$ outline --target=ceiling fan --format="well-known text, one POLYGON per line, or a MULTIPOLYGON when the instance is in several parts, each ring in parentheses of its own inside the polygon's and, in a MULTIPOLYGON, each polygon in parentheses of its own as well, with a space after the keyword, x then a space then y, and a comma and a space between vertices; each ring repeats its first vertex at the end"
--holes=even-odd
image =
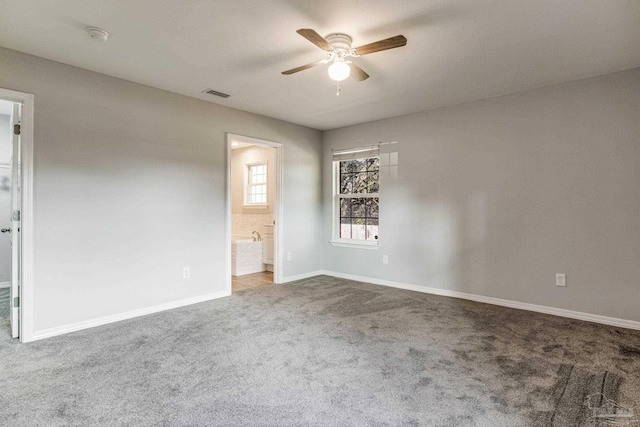
POLYGON ((304 65, 282 72, 282 74, 287 75, 293 74, 316 66, 333 62, 328 69, 328 73, 331 79, 339 82, 346 79, 351 75, 356 81, 364 81, 370 76, 357 65, 345 59, 349 57, 357 57, 385 50, 406 46, 407 40, 403 35, 399 35, 355 48, 351 48, 352 38, 344 33, 334 33, 330 34, 324 38, 312 29, 300 29, 296 32, 305 38, 328 54, 328 58, 304 65))

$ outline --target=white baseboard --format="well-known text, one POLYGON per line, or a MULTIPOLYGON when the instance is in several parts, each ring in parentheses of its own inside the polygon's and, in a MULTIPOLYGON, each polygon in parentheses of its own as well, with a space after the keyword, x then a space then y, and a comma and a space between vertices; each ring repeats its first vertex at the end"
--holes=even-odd
POLYGON ((322 270, 317 270, 319 271, 315 271, 287 277, 282 278, 280 283, 286 283, 299 280, 306 279, 312 277, 318 276, 323 274, 327 274, 322 270))
POLYGON ((336 272, 324 270, 319 274, 379 285, 437 295, 457 298, 512 308, 525 310, 569 318, 636 330, 640 330, 640 322, 563 309, 526 303, 503 299, 436 288, 408 284, 336 272))
POLYGON ((9 288, 11 286, 11 282, 0 282, 0 289, 3 288, 9 288))
POLYGON ((34 341, 81 330, 129 319, 172 309, 212 300, 232 295, 228 290, 222 291, 162 304, 156 306, 140 309, 133 310, 126 312, 94 319, 37 331, 33 335, 30 341, 34 341))

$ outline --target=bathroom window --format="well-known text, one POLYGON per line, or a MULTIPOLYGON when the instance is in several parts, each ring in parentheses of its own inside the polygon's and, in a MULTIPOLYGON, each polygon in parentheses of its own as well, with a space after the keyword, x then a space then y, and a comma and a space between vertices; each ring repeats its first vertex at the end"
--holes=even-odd
POLYGON ((246 177, 247 184, 245 190, 245 205, 262 206, 267 205, 267 163, 255 163, 253 164, 247 164, 246 177))
POLYGON ((362 152, 334 154, 334 170, 335 184, 334 191, 335 195, 334 202, 334 235, 332 243, 337 244, 341 243, 374 246, 378 245, 379 219, 379 191, 380 161, 376 150, 366 150, 362 152))

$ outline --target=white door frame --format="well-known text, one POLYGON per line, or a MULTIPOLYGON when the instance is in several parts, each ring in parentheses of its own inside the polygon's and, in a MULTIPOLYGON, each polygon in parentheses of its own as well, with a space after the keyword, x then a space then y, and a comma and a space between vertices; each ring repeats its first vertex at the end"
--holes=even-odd
POLYGON ((20 198, 21 188, 21 174, 20 170, 21 162, 20 157, 20 132, 15 133, 15 126, 21 126, 21 103, 17 103, 13 102, 10 126, 11 142, 11 194, 10 213, 11 223, 10 227, 11 251, 11 267, 10 298, 10 318, 11 334, 12 338, 18 338, 20 335, 19 329, 20 321, 20 308, 19 304, 15 304, 16 299, 19 300, 20 292, 20 285, 21 235, 20 231, 21 227, 21 223, 20 218, 15 216, 15 211, 21 211, 21 203, 20 198))
POLYGON ((275 222, 274 233, 274 283, 282 283, 283 251, 282 239, 283 233, 283 199, 282 195, 283 183, 283 144, 277 142, 235 134, 227 133, 226 136, 226 235, 225 239, 226 247, 226 265, 225 269, 226 273, 226 290, 230 295, 232 290, 231 253, 231 235, 232 231, 231 216, 232 209, 231 198, 231 145, 233 141, 241 142, 264 147, 274 148, 276 151, 275 161, 276 165, 275 174, 276 180, 275 184, 276 192, 274 200, 274 209, 273 213, 275 222))
POLYGON ((7 89, 0 88, 0 99, 13 102, 22 103, 22 111, 20 135, 21 139, 21 204, 20 208, 21 216, 20 220, 21 246, 21 277, 19 301, 20 311, 19 332, 20 342, 33 342, 33 252, 34 230, 33 207, 33 141, 34 111, 34 95, 7 89))

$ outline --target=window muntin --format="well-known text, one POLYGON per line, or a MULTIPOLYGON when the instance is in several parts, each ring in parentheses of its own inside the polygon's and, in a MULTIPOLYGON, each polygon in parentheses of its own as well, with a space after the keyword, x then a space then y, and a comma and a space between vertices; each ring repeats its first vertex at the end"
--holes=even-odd
POLYGON ((380 166, 378 157, 367 157, 369 158, 336 161, 337 175, 337 188, 336 195, 338 222, 339 226, 336 232, 336 237, 341 240, 358 241, 372 243, 377 242, 379 227, 379 180, 380 166))
POLYGON ((245 197, 245 201, 247 205, 267 205, 267 164, 265 163, 247 164, 247 183, 245 197))

